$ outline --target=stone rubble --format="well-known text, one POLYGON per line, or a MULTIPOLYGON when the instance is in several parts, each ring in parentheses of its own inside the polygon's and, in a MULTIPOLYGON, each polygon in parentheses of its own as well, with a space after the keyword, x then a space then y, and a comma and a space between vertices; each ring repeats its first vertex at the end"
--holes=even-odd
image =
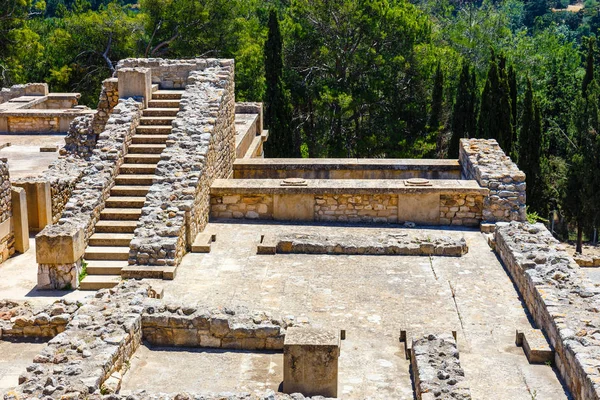
POLYGON ((233 60, 203 60, 204 70, 189 72, 186 89, 182 96, 179 112, 155 173, 157 178, 149 190, 135 234, 131 243, 130 264, 145 265, 174 266, 178 264, 197 234, 202 231, 208 222, 210 206, 210 187, 214 179, 229 177, 232 173, 232 167, 235 156, 235 126, 234 67, 233 60))
POLYGON ((483 212, 483 219, 487 222, 495 222, 526 221, 526 176, 517 166, 503 151, 495 139, 461 139, 459 160, 462 167, 463 179, 475 179, 481 186, 490 190, 489 195, 484 199, 483 212))
POLYGON ((394 234, 374 235, 367 237, 349 234, 341 235, 297 234, 280 235, 275 240, 278 253, 317 254, 380 255, 421 255, 454 256, 459 257, 464 255, 469 251, 465 238, 459 239, 443 235, 426 235, 418 233, 398 233, 394 234))
POLYGON ((495 235, 496 249, 510 274, 537 326, 543 330, 555 352, 555 363, 573 396, 578 399, 600 399, 600 308, 600 288, 592 284, 565 249, 542 224, 531 225, 527 223, 512 222, 497 224, 495 235))
POLYGON ((64 331, 67 325, 71 320, 81 305, 80 303, 66 300, 59 300, 48 306, 42 307, 35 307, 28 302, 4 300, 0 300, 0 339, 29 337, 38 338, 51 338, 64 331))
POLYGON ((411 362, 413 369, 417 399, 429 399, 468 400, 472 398, 466 382, 465 375, 459 360, 459 352, 454 337, 449 334, 430 334, 413 340, 411 354, 411 362))

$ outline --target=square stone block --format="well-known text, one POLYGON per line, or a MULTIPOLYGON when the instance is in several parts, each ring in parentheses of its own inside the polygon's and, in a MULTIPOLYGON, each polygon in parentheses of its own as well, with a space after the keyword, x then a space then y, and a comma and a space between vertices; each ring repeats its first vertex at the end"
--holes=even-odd
POLYGON ((86 246, 85 235, 82 229, 75 227, 68 227, 62 226, 52 226, 38 234, 36 237, 36 260, 38 264, 54 264, 58 265, 71 264, 78 262, 85 252, 86 246))
POLYGON ((338 360, 340 353, 340 334, 336 331, 303 327, 290 327, 287 331, 284 342, 284 372, 283 391, 288 394, 295 393, 300 393, 308 397, 314 396, 337 397, 338 377, 338 360))

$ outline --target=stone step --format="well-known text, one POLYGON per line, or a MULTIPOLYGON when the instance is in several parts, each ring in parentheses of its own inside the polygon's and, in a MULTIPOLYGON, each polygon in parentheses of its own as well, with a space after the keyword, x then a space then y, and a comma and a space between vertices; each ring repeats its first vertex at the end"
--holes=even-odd
POLYGON ((123 164, 120 169, 120 174, 154 174, 156 168, 156 164, 123 164))
POLYGON ((152 185, 155 175, 151 174, 119 174, 115 179, 115 183, 118 185, 144 185, 148 186, 152 185))
POLYGON ((106 208, 101 211, 101 220, 111 220, 120 221, 124 220, 131 221, 138 221, 141 216, 141 208, 106 208))
POLYGON ((158 90, 152 94, 152 99, 158 99, 156 100, 165 99, 181 99, 183 92, 183 90, 158 90))
MULTIPOLYGON (((177 118, 174 116, 153 117, 145 116, 146 117, 141 117, 140 121, 141 127, 145 126, 166 125, 171 126, 173 121, 177 118)), ((140 128, 138 125, 138 129, 140 128)))
POLYGON ((137 197, 146 196, 149 190, 150 186, 146 186, 116 185, 111 189, 110 196, 128 196, 137 197))
POLYGON ((143 110, 142 115, 145 117, 175 117, 179 111, 179 110, 178 106, 177 108, 148 108, 143 110))
POLYGON ((148 103, 148 108, 174 108, 179 109, 180 105, 180 100, 175 100, 171 99, 169 100, 150 100, 148 103))
POLYGON ((166 144, 131 144, 129 147, 129 154, 160 154, 166 148, 166 144))
POLYGON ((141 208, 144 206, 146 198, 144 197, 127 197, 111 196, 106 200, 105 207, 110 208, 141 208))
POLYGON ((163 134, 159 134, 155 135, 151 134, 147 134, 143 135, 137 135, 132 138, 132 143, 135 144, 165 144, 168 139, 169 135, 163 134))
POLYGON ((132 233, 94 233, 90 238, 88 244, 90 246, 129 246, 131 241, 134 236, 132 233))
POLYGON ((88 246, 85 252, 84 257, 85 260, 107 260, 120 261, 118 260, 127 261, 129 258, 129 246, 117 247, 106 247, 88 246))
POLYGON ((160 154, 129 154, 124 157, 126 164, 157 164, 160 160, 160 154))
POLYGON ((136 135, 153 135, 160 134, 167 135, 172 132, 172 125, 147 125, 145 126, 138 126, 136 129, 136 135))
POLYGON ((138 221, 127 221, 101 220, 96 223, 95 228, 95 233, 133 233, 137 227, 138 221))
POLYGON ((86 270, 88 275, 116 275, 120 276, 122 269, 128 266, 128 262, 124 261, 108 261, 96 260, 92 260, 87 264, 86 270))
POLYGON ((112 288, 118 285, 121 281, 121 277, 113 275, 87 275, 80 283, 79 289, 87 291, 88 290, 98 290, 108 288, 112 288))

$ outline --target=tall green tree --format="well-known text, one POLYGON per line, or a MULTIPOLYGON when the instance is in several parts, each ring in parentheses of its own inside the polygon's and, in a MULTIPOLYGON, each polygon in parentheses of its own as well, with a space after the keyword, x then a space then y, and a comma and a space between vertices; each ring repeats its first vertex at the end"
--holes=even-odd
POLYGON ((464 61, 456 94, 456 99, 454 105, 452 119, 452 133, 449 145, 448 153, 448 157, 455 159, 459 157, 459 151, 460 139, 464 138, 475 137, 476 133, 477 123, 476 106, 477 108, 477 89, 475 73, 471 69, 468 63, 464 61))
POLYGON ((269 30, 264 52, 265 58, 266 91, 265 100, 266 105, 265 114, 265 123, 270 132, 270 137, 265 148, 266 155, 270 157, 293 157, 299 153, 295 149, 291 125, 292 111, 288 93, 285 87, 283 79, 283 56, 282 51, 283 43, 281 35, 278 16, 275 10, 270 11, 268 26, 269 30))
POLYGON ((585 75, 583 79, 582 86, 582 93, 585 98, 587 89, 590 83, 594 78, 595 50, 596 52, 595 45, 595 37, 589 37, 588 40, 588 50, 586 58, 585 75))
POLYGON ((519 133, 518 158, 518 166, 526 174, 527 180, 527 185, 526 190, 528 207, 529 205, 533 211, 541 211, 541 192, 542 188, 541 171, 543 149, 542 126, 540 108, 537 100, 535 97, 530 79, 528 77, 527 84, 523 105, 523 112, 521 120, 521 128, 519 133))
POLYGON ((438 155, 442 150, 443 145, 444 127, 444 74, 439 61, 435 70, 431 104, 431 108, 428 126, 430 131, 436 138, 436 145, 438 155))

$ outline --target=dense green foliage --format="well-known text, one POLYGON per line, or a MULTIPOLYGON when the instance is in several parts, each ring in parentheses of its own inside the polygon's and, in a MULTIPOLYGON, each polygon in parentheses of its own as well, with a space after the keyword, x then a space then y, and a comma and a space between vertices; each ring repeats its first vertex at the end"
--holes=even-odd
POLYGON ((236 94, 239 101, 265 101, 265 122, 273 134, 265 149, 270 156, 353 157, 457 157, 460 137, 494 137, 528 174, 530 210, 544 217, 558 210, 558 229, 572 223, 587 233, 600 225, 598 205, 599 169, 597 63, 595 39, 600 27, 600 7, 596 0, 587 0, 578 13, 564 10, 570 1, 524 0, 329 0, 5 0, 0 3, 0 82, 2 86, 33 81, 49 82, 53 91, 81 91, 83 103, 95 106, 102 80, 111 75, 118 60, 127 57, 224 57, 236 59, 236 94))

